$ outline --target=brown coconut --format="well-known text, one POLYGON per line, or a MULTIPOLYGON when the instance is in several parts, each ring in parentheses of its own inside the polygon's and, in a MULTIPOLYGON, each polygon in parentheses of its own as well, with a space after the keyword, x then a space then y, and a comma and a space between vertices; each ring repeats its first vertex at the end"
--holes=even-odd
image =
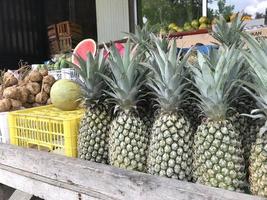
POLYGON ((20 100, 22 103, 26 103, 28 99, 29 94, 30 96, 30 92, 25 86, 22 86, 18 87, 18 89, 20 93, 20 100))
POLYGON ((46 104, 47 101, 49 97, 47 93, 43 91, 39 93, 38 93, 35 98, 35 102, 38 103, 42 104, 46 104))
POLYGON ((5 75, 4 73, 3 79, 5 87, 8 87, 18 84, 18 79, 10 72, 5 72, 5 75))
POLYGON ((26 76, 23 81, 25 81, 23 82, 27 84, 30 80, 30 77, 28 76, 26 76))
POLYGON ((4 98, 3 97, 3 93, 4 89, 3 85, 0 85, 0 99, 4 98))
POLYGON ((37 70, 32 70, 29 74, 29 80, 33 82, 38 82, 42 81, 43 77, 41 73, 37 70))
POLYGON ((34 95, 38 94, 41 90, 41 87, 39 83, 35 82, 29 82, 26 86, 26 87, 30 92, 30 93, 34 95))
POLYGON ((18 109, 22 107, 22 102, 14 99, 10 99, 12 107, 12 109, 18 109))
POLYGON ((54 77, 52 75, 48 75, 44 77, 43 80, 43 84, 46 84, 52 86, 55 82, 56 81, 54 77))
POLYGON ((40 73, 43 77, 48 75, 48 70, 46 69, 40 69, 39 71, 40 73))
POLYGON ((31 108, 32 106, 32 104, 30 103, 24 103, 21 105, 25 108, 31 108))
POLYGON ((28 95, 27 103, 34 103, 35 101, 35 96, 33 94, 29 94, 31 95, 28 95))
POLYGON ((34 107, 38 107, 43 105, 39 103, 35 103, 31 105, 34 107))
POLYGON ((11 102, 11 100, 9 99, 3 99, 1 100, 0 101, 0 112, 5 112, 10 110, 12 105, 11 102))
POLYGON ((20 98, 20 93, 17 87, 12 86, 12 87, 5 88, 3 93, 3 97, 6 98, 14 99, 19 100, 20 98))
POLYGON ((48 94, 50 94, 51 86, 52 85, 47 84, 43 84, 43 91, 47 93, 48 94))

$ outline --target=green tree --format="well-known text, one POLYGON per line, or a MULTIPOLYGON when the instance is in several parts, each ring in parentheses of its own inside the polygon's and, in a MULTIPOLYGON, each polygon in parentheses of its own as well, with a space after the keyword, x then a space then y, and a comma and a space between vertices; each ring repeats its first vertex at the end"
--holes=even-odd
POLYGON ((201 8, 202 4, 202 0, 142 0, 142 16, 144 16, 149 20, 150 24, 154 25, 157 24, 167 24, 173 22, 178 23, 176 24, 183 25, 185 21, 190 21, 193 19, 199 18, 201 15, 202 10, 201 8))
POLYGON ((217 5, 218 5, 218 9, 216 13, 218 15, 222 15, 228 20, 229 17, 234 11, 235 6, 233 5, 226 5, 226 0, 218 0, 217 5))

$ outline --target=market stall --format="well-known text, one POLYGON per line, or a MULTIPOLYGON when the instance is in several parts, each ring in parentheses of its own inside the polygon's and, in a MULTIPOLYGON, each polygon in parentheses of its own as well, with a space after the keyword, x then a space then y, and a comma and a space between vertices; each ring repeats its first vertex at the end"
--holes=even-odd
POLYGON ((201 29, 165 35, 151 33, 148 27, 138 28, 135 34, 129 33, 127 41, 98 46, 93 39, 83 40, 73 49, 73 53, 57 55, 51 60, 43 64, 23 65, 19 70, 3 72, 1 87, 1 111, 5 113, 0 129, 1 142, 0 149, 0 183, 41 198, 54 200, 79 199, 200 199, 259 200, 267 198, 267 152, 265 119, 267 115, 266 108, 266 78, 263 74, 267 73, 266 64, 266 43, 260 39, 266 39, 267 27, 244 29, 242 18, 238 14, 229 25, 223 16, 218 19, 217 29, 201 29), (198 49, 198 45, 210 46, 217 45, 211 53, 198 49), (196 45, 198 52, 187 50, 196 45))

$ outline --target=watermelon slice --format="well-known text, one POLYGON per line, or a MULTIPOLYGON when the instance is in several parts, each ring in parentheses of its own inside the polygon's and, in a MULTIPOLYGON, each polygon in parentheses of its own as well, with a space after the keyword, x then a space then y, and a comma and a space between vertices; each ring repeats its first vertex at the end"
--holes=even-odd
MULTIPOLYGON (((115 43, 115 47, 116 47, 118 51, 121 56, 124 54, 125 49, 123 44, 121 43, 115 43)), ((109 57, 109 52, 105 50, 104 53, 104 57, 107 58, 109 57)))
POLYGON ((86 39, 82 41, 75 47, 72 57, 72 62, 77 65, 79 65, 79 63, 75 56, 76 55, 80 56, 84 61, 85 59, 86 61, 87 57, 88 52, 91 52, 94 56, 96 52, 96 44, 94 40, 92 39, 86 39))

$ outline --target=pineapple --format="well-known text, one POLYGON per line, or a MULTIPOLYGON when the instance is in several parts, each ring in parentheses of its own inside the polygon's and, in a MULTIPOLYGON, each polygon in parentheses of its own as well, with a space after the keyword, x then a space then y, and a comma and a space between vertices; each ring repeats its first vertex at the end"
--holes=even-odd
POLYGON ((234 77, 239 74, 236 70, 240 69, 242 65, 240 52, 236 50, 234 45, 232 48, 225 47, 214 53, 209 56, 198 54, 198 66, 191 66, 194 76, 194 85, 198 88, 198 92, 191 91, 199 98, 199 106, 205 116, 194 137, 193 172, 194 181, 206 185, 237 191, 241 191, 244 189, 245 181, 245 170, 243 153, 239 131, 235 129, 231 121, 227 116, 227 112, 230 108, 230 104, 236 97, 232 94, 235 94, 234 90, 238 88, 234 86, 235 79, 234 77))
MULTIPOLYGON (((246 170, 248 167, 248 158, 251 147, 252 141, 250 136, 252 132, 254 125, 250 119, 249 121, 247 117, 240 115, 244 113, 249 113, 254 106, 254 102, 249 96, 249 95, 239 88, 236 92, 235 96, 237 97, 230 105, 233 109, 228 112, 228 116, 232 123, 235 128, 240 132, 240 136, 242 141, 242 147, 244 150, 244 155, 246 170)), ((233 20, 231 24, 228 23, 222 15, 218 20, 214 30, 212 34, 215 39, 220 42, 223 46, 230 47, 236 45, 243 48, 244 42, 240 33, 244 30, 244 24, 241 19, 243 15, 239 14, 233 20)), ((247 80, 251 78, 249 74, 245 73, 249 70, 247 68, 248 64, 244 62, 242 70, 243 70, 243 75, 242 79, 247 80)))
POLYGON ((244 30, 245 25, 242 21, 241 19, 242 17, 243 16, 239 15, 229 24, 222 15, 221 17, 220 15, 219 19, 216 20, 216 24, 213 33, 212 31, 212 36, 219 42, 224 46, 228 46, 229 47, 233 45, 234 44, 237 46, 243 46, 244 44, 244 42, 242 41, 240 33, 244 30))
POLYGON ((83 97, 86 107, 86 111, 81 121, 80 126, 78 138, 78 157, 85 160, 97 162, 102 163, 108 163, 108 137, 109 125, 111 121, 111 116, 108 110, 107 104, 105 104, 103 96, 103 91, 106 85, 103 79, 99 74, 105 72, 107 65, 105 61, 103 51, 101 51, 96 53, 95 57, 90 53, 88 54, 86 62, 81 58, 77 56, 79 63, 80 67, 75 66, 76 71, 80 74, 79 84, 83 90, 83 97))
POLYGON ((181 110, 181 103, 183 102, 185 93, 185 88, 187 84, 184 77, 186 73, 185 65, 188 58, 187 54, 181 61, 181 50, 178 56, 176 54, 176 44, 174 40, 169 50, 166 54, 164 50, 156 41, 157 50, 152 50, 151 53, 154 59, 153 64, 143 64, 151 70, 150 80, 148 84, 153 90, 160 108, 152 128, 152 134, 149 148, 148 159, 148 171, 150 174, 163 176, 183 180, 191 180, 192 164, 192 132, 189 120, 185 116, 181 110))
MULTIPOLYGON (((267 79, 266 75, 267 71, 267 40, 261 39, 259 42, 251 36, 244 33, 243 35, 247 42, 250 52, 244 52, 244 55, 250 65, 252 73, 254 78, 253 82, 246 83, 247 87, 246 90, 255 100, 256 98, 258 108, 251 111, 251 117, 265 120, 265 124, 261 128, 256 137, 256 141, 252 145, 250 157, 249 175, 250 187, 251 193, 257 195, 267 197, 267 120, 267 79)), ((260 121, 257 122, 261 123, 260 121)))
POLYGON ((111 164, 117 167, 133 170, 144 172, 146 169, 147 152, 148 142, 148 132, 143 120, 139 117, 137 107, 136 109, 137 102, 141 100, 139 94, 144 82, 145 70, 139 70, 140 66, 140 60, 142 55, 139 54, 137 46, 132 49, 129 40, 125 46, 125 54, 121 57, 113 44, 111 47, 111 55, 109 59, 110 67, 112 78, 102 74, 110 88, 111 92, 106 93, 111 96, 111 100, 115 103, 115 111, 117 111, 117 115, 113 120, 110 127, 109 150, 109 159, 111 164))

